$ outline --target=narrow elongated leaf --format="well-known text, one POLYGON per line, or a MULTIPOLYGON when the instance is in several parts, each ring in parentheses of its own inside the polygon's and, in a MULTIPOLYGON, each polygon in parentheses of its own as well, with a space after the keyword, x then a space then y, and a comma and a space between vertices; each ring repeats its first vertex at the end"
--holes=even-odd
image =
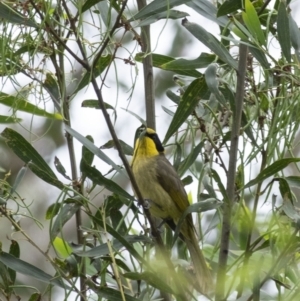
POLYGON ((286 199, 285 199, 283 204, 282 209, 285 213, 292 221, 296 223, 299 228, 300 223, 300 219, 299 208, 296 208, 291 201, 292 200, 286 199))
POLYGON ((95 5, 101 1, 104 1, 102 0, 86 0, 83 6, 82 7, 81 13, 82 11, 82 13, 86 11, 91 8, 91 7, 95 5))
POLYGON ((43 87, 49 94, 54 104, 56 109, 60 112, 61 110, 60 102, 61 96, 57 81, 54 75, 50 73, 48 73, 47 72, 45 81, 43 83, 43 87))
MULTIPOLYGON (((177 60, 173 57, 152 53, 153 66, 159 68, 163 70, 176 72, 177 74, 194 77, 199 77, 203 74, 194 69, 199 68, 195 66, 194 68, 190 69, 191 65, 188 69, 183 68, 181 69, 177 66, 176 65, 174 69, 173 66, 168 66, 167 64, 177 60)), ((144 53, 139 53, 135 56, 135 60, 139 62, 142 62, 144 53)))
POLYGON ((63 118, 61 114, 57 113, 50 113, 30 103, 24 99, 1 92, 0 93, 0 104, 11 107, 12 108, 17 111, 17 110, 26 112, 35 115, 49 118, 59 120, 63 120, 63 118))
POLYGON ((20 159, 27 163, 31 162, 38 166, 41 169, 47 174, 52 177, 52 178, 57 179, 56 175, 54 173, 47 163, 45 161, 34 148, 25 138, 15 131, 9 128, 6 128, 1 134, 1 136, 5 138, 6 143, 20 159))
POLYGON ((220 103, 224 106, 226 106, 226 101, 223 95, 219 89, 219 82, 217 76, 217 69, 218 65, 214 63, 210 65, 209 65, 205 72, 205 78, 207 85, 209 89, 215 96, 220 103))
POLYGON ((190 15, 188 13, 175 10, 169 10, 164 12, 163 12, 153 15, 152 15, 141 21, 136 25, 133 27, 140 27, 149 25, 158 21, 158 20, 165 19, 173 19, 173 20, 186 17, 190 15))
POLYGON ((32 265, 5 252, 1 252, 0 255, 0 261, 8 267, 13 270, 20 273, 25 275, 30 276, 38 280, 46 283, 55 285, 63 288, 67 288, 70 289, 70 287, 69 286, 64 284, 59 278, 55 278, 52 276, 46 273, 42 270, 32 265))
POLYGON ((59 254, 62 258, 66 258, 70 256, 72 253, 72 249, 67 242, 62 239, 63 238, 57 237, 56 237, 53 242, 53 245, 55 249, 59 254))
POLYGON ((296 163, 300 161, 300 159, 298 158, 284 158, 286 159, 281 159, 275 162, 266 168, 254 179, 247 183, 244 187, 244 188, 248 188, 260 182, 261 182, 271 176, 282 170, 286 167, 291 163, 296 163))
POLYGON ((269 63, 265 54, 263 51, 255 46, 249 46, 249 50, 255 58, 264 68, 269 69, 270 67, 270 63, 269 63))
MULTIPOLYGON (((20 248, 18 242, 12 239, 10 247, 9 254, 17 258, 21 257, 20 256, 20 248)), ((8 271, 11 280, 14 285, 16 278, 16 271, 12 269, 9 268, 8 271)))
POLYGON ((116 170, 124 175, 126 175, 127 176, 126 172, 118 166, 104 153, 90 141, 79 133, 73 129, 67 126, 65 126, 66 131, 79 141, 88 149, 94 154, 106 163, 110 165, 116 170))
MULTIPOLYGON (((84 146, 82 146, 82 155, 80 165, 80 169, 82 173, 82 167, 84 163, 84 161, 87 165, 91 166, 94 159, 94 154, 88 149, 84 146)), ((94 144, 94 140, 92 136, 89 135, 85 137, 94 144)))
POLYGON ((290 177, 285 177, 285 180, 288 182, 289 186, 294 187, 300 188, 300 177, 298 176, 288 176, 290 177))
POLYGON ((202 98, 208 95, 208 88, 206 83, 203 77, 193 81, 188 87, 182 96, 182 100, 179 105, 176 111, 168 130, 164 139, 165 144, 168 140, 179 128, 187 119, 193 111, 200 100, 202 98))
POLYGON ((279 182, 279 188, 281 195, 284 201, 288 199, 292 201, 293 200, 292 195, 292 193, 289 185, 287 180, 284 178, 277 178, 276 180, 280 181, 279 182))
POLYGON ((288 14, 287 12, 285 3, 282 1, 280 1, 279 4, 277 19, 277 24, 278 40, 282 50, 283 54, 289 63, 290 61, 291 63, 291 43, 290 28, 288 14))
POLYGON ((40 28, 38 27, 40 26, 30 19, 24 16, 20 13, 15 10, 2 2, 0 2, 0 18, 1 18, 11 23, 17 24, 24 25, 36 28, 40 28))
POLYGON ((289 21, 289 27, 291 42, 294 48, 298 54, 299 57, 300 47, 300 31, 297 24, 293 18, 292 18, 291 14, 288 15, 289 21))
POLYGON ((200 152, 203 147, 204 143, 204 141, 201 141, 197 146, 193 148, 189 155, 179 164, 178 170, 177 170, 180 177, 186 172, 195 161, 197 158, 200 152))
POLYGON ((18 118, 17 118, 14 116, 10 116, 0 115, 0 124, 7 124, 14 123, 18 123, 22 121, 22 119, 18 118))
POLYGON ((235 69, 237 69, 237 63, 233 58, 225 47, 210 33, 204 29, 204 28, 197 24, 189 22, 186 18, 182 21, 182 25, 193 35, 201 42, 216 54, 222 61, 226 63, 230 66, 235 69))
POLYGON ((217 16, 218 17, 223 16, 229 14, 235 13, 238 9, 242 9, 242 1, 240 0, 227 0, 223 2, 218 9, 217 16))
MULTIPOLYGON (((88 100, 83 100, 81 106, 87 108, 89 108, 100 109, 99 102, 98 100, 90 99, 86 99, 88 100)), ((115 108, 109 104, 108 103, 104 103, 105 108, 107 109, 111 109, 115 111, 115 108)))
POLYGON ((211 174, 214 179, 217 183, 220 191, 225 201, 229 199, 228 198, 226 190, 222 181, 220 177, 218 172, 216 170, 212 169, 211 170, 211 174))
MULTIPOLYGON (((77 255, 83 257, 100 257, 104 255, 109 254, 109 249, 107 243, 104 243, 91 249, 86 251, 76 250, 72 251, 77 255)), ((123 238, 130 244, 138 242, 146 242, 150 243, 152 241, 146 236, 132 235, 128 236, 128 235, 123 238)), ((122 243, 116 240, 112 241, 111 243, 114 250, 115 251, 117 251, 123 247, 122 243)))
POLYGON ((205 53, 201 53, 201 54, 198 58, 193 60, 179 59, 175 59, 165 64, 161 65, 161 69, 168 70, 176 71, 179 70, 194 70, 197 68, 204 68, 216 60, 216 56, 212 54, 205 53))
POLYGON ((52 241, 62 229, 65 223, 71 219, 74 215, 80 208, 81 205, 76 203, 67 203, 62 207, 53 224, 52 228, 50 232, 50 237, 52 241))
POLYGON ((146 6, 130 19, 129 22, 134 21, 132 20, 144 19, 151 16, 156 14, 165 12, 176 6, 183 4, 185 4, 191 1, 177 0, 169 0, 167 1, 155 0, 146 6))
POLYGON ((194 0, 192 1, 187 1, 186 5, 192 8, 201 15, 210 20, 223 27, 226 27, 229 21, 229 19, 227 16, 223 16, 217 17, 217 9, 212 2, 211 2, 207 0, 194 0))
MULTIPOLYGON (((97 63, 97 64, 94 70, 94 76, 97 77, 104 71, 111 61, 112 59, 112 57, 109 53, 108 55, 101 57, 97 63)), ((83 88, 87 86, 90 82, 91 78, 91 75, 88 71, 83 77, 79 83, 75 92, 73 93, 75 94, 83 88)))
POLYGON ((262 45, 266 45, 266 39, 261 27, 260 21, 256 11, 253 5, 250 0, 245 0, 245 12, 242 12, 242 16, 245 24, 252 35, 254 39, 255 39, 262 45))
POLYGON ((179 104, 181 99, 181 97, 177 94, 176 94, 172 91, 171 90, 167 90, 166 94, 168 98, 174 102, 175 104, 179 104))
POLYGON ((133 200, 135 198, 126 192, 126 191, 113 181, 106 178, 95 168, 90 166, 86 162, 82 161, 81 168, 82 172, 90 179, 94 182, 93 183, 98 185, 103 186, 107 189, 112 192, 120 195, 126 198, 133 200))
MULTIPOLYGON (((122 149, 125 155, 132 156, 133 154, 133 148, 122 140, 120 139, 119 141, 122 149)), ((100 147, 100 149, 108 149, 115 148, 115 142, 113 140, 109 140, 109 141, 100 147)))
POLYGON ((29 162, 28 165, 29 169, 37 176, 49 184, 54 186, 60 189, 62 189, 64 188, 64 184, 56 178, 56 176, 54 177, 41 168, 37 165, 31 162, 29 162))

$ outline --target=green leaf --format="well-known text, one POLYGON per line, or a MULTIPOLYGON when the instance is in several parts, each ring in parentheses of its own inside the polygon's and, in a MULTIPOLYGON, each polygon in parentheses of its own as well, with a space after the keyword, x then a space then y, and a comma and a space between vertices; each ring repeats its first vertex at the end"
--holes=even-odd
POLYGON ((59 120, 63 120, 63 118, 61 114, 57 113, 49 113, 46 111, 28 102, 24 99, 20 98, 19 97, 6 94, 7 93, 0 92, 0 104, 11 107, 13 110, 17 111, 17 110, 26 112, 35 115, 49 118, 59 120))
POLYGON ((242 16, 245 24, 252 35, 254 39, 256 39, 259 43, 259 44, 267 46, 266 45, 266 39, 264 34, 261 28, 261 26, 258 15, 253 5, 250 0, 245 0, 245 12, 242 12, 242 16))
POLYGON ((279 188, 282 198, 284 201, 288 199, 292 201, 293 199, 291 190, 287 180, 284 178, 278 178, 275 180, 279 181, 279 188))
POLYGON ((228 25, 229 19, 227 16, 223 16, 217 17, 217 9, 214 4, 207 0, 194 0, 192 1, 188 1, 187 0, 186 5, 192 8, 201 15, 219 25, 223 27, 229 26, 228 25))
POLYGON ((82 7, 81 12, 82 13, 86 11, 92 7, 93 6, 97 4, 102 1, 104 0, 86 0, 82 7))
MULTIPOLYGON (((84 162, 90 166, 91 166, 94 159, 94 155, 89 149, 84 146, 82 146, 82 156, 80 164, 80 171, 83 172, 82 169, 84 162)), ((94 140, 92 136, 88 135, 86 137, 90 142, 94 143, 94 140)))
POLYGON ((58 213, 61 207, 61 203, 53 203, 55 204, 51 204, 47 209, 45 218, 47 219, 45 220, 49 220, 55 217, 58 213))
POLYGON ((189 22, 186 18, 182 21, 182 25, 193 35, 201 42, 207 47, 215 53, 222 61, 226 63, 230 66, 235 69, 237 69, 237 61, 235 61, 226 48, 210 33, 204 29, 204 28, 197 24, 189 22))
POLYGON ((72 249, 67 242, 62 239, 63 238, 57 237, 56 237, 53 242, 53 245, 55 249, 59 254, 62 258, 66 259, 68 257, 72 254, 72 249))
MULTIPOLYGON (((89 108, 100 109, 99 102, 98 100, 90 99, 86 99, 88 100, 83 100, 81 106, 87 108, 89 108)), ((104 102, 104 105, 106 109, 111 109, 115 111, 115 108, 109 104, 104 102)))
POLYGON ((39 28, 39 25, 32 21, 32 19, 30 19, 24 16, 20 13, 15 10, 9 6, 5 4, 0 2, 0 18, 1 18, 11 23, 28 26, 36 28, 39 28))
POLYGON ((140 19, 144 19, 151 16, 156 14, 165 12, 176 6, 183 4, 187 3, 186 2, 185 0, 169 0, 167 1, 155 0, 146 6, 130 19, 129 22, 140 19))
POLYGON ((9 270, 0 260, 0 280, 1 278, 0 287, 2 291, 3 289, 2 295, 4 291, 7 295, 11 294, 12 290, 10 287, 13 283, 10 277, 12 277, 11 276, 8 270, 9 270))
POLYGON ((213 93, 219 102, 224 106, 226 106, 226 101, 223 95, 219 89, 219 81, 217 75, 217 71, 218 65, 214 63, 210 65, 209 65, 206 70, 205 73, 205 79, 208 87, 211 93, 213 93))
POLYGON ((280 1, 278 10, 277 21, 277 26, 278 40, 282 50, 283 54, 289 63, 291 62, 291 44, 290 27, 288 14, 287 12, 285 3, 282 1, 280 1))
POLYGON ((175 59, 161 65, 160 68, 166 70, 171 70, 177 72, 177 71, 188 70, 194 70, 198 68, 204 68, 216 60, 216 56, 212 54, 205 53, 201 53, 201 54, 198 58, 193 60, 179 59, 175 59))
MULTIPOLYGON (((119 140, 120 144, 125 155, 132 156, 133 154, 133 148, 126 143, 122 140, 119 140)), ((108 149, 115 148, 115 142, 113 140, 109 140, 109 141, 100 147, 100 149, 108 149)))
POLYGON ((217 16, 218 17, 223 16, 229 14, 235 13, 237 10, 242 9, 242 1, 240 0, 227 0, 223 2, 218 9, 217 16))
POLYGON ((291 42, 293 46, 293 47, 298 55, 299 58, 300 46, 300 31, 297 24, 293 18, 292 18, 291 14, 288 15, 289 21, 289 27, 291 42))
MULTIPOLYGON (((21 257, 20 256, 20 248, 18 242, 12 239, 10 247, 9 254, 17 258, 21 257)), ((11 280, 14 285, 16 278, 16 271, 13 270, 9 268, 8 271, 11 280)))
POLYGON ((107 189, 112 192, 120 195, 126 198, 133 200, 135 198, 126 192, 126 191, 113 181, 106 178, 95 168, 90 166, 84 162, 83 161, 82 167, 82 171, 87 177, 93 181, 93 183, 98 185, 103 186, 107 189))
POLYGON ((300 188, 300 177, 298 176, 287 176, 289 177, 285 177, 285 179, 288 183, 290 187, 293 187, 300 188))
POLYGON ((218 185, 220 191, 225 201, 229 200, 228 199, 227 192, 224 186, 223 182, 220 177, 218 172, 216 170, 212 169, 211 168, 210 172, 213 178, 216 182, 218 185))
MULTIPOLYGON (((84 257, 100 257, 104 255, 109 254, 109 249, 107 243, 104 243, 100 245, 85 251, 79 250, 73 250, 73 251, 77 256, 84 257)), ((151 243, 151 241, 147 236, 133 235, 128 235, 123 237, 127 241, 127 243, 132 244, 138 242, 146 242, 151 243)), ((120 249, 125 246, 119 241, 117 240, 113 240, 115 241, 111 242, 114 251, 118 251, 120 249)))
POLYGON ((60 112, 61 110, 60 102, 61 98, 61 96, 59 88, 56 77, 50 73, 48 73, 47 72, 45 81, 43 83, 43 87, 49 94, 54 104, 56 109, 60 112))
POLYGON ((28 300, 29 301, 41 301, 42 299, 42 294, 38 293, 33 293, 28 300))
POLYGON ((172 120, 163 142, 164 145, 168 140, 179 128, 187 119, 194 110, 198 103, 199 103, 200 99, 208 95, 208 88, 206 83, 203 77, 202 78, 196 79, 190 84, 182 96, 182 100, 179 105, 172 120))
MULTIPOLYGON (((75 213, 79 210, 81 205, 77 203, 75 199, 74 198, 74 203, 68 203, 64 204, 56 218, 54 224, 53 222, 52 228, 50 232, 50 237, 52 241, 62 229, 65 223, 71 219, 75 213)), ((71 200, 73 199, 69 199, 64 202, 66 202, 71 200)))
POLYGON ((49 284, 55 285, 60 287, 66 289, 66 288, 71 289, 69 286, 64 284, 63 281, 46 273, 42 270, 34 266, 9 254, 5 252, 1 252, 0 255, 0 261, 8 267, 13 270, 27 276, 30 276, 38 280, 46 283, 49 284))
MULTIPOLYGON (((171 67, 167 66, 167 64, 177 60, 175 58, 163 55, 152 53, 153 66, 162 69, 162 70, 175 72, 181 75, 195 77, 200 77, 202 74, 193 68, 194 70, 187 69, 189 70, 179 69, 176 65, 174 70, 172 66, 171 67)), ((142 62, 145 54, 143 53, 137 53, 134 59, 138 62, 142 62)))
POLYGON ((293 204, 290 199, 285 199, 283 203, 282 209, 289 218, 296 223, 299 228, 300 225, 300 219, 299 208, 296 208, 293 204))
POLYGON ((244 187, 244 188, 248 188, 254 185, 263 181, 269 177, 284 169, 286 167, 291 163, 296 163, 300 161, 300 159, 298 158, 284 158, 286 159, 281 159, 275 162, 266 168, 261 172, 260 172, 256 178, 247 183, 244 187))
POLYGON ((201 141, 197 146, 193 148, 189 155, 180 163, 178 169, 178 173, 180 177, 186 172, 195 161, 204 145, 205 141, 201 141))
POLYGON ((135 28, 138 27, 146 26, 156 22, 159 20, 164 19, 173 19, 173 20, 186 17, 190 15, 188 13, 175 10, 169 10, 164 12, 163 12, 153 15, 152 15, 141 21, 136 25, 134 26, 135 28))
MULTIPOLYGON (((103 56, 101 57, 97 63, 97 64, 94 70, 93 71, 95 77, 98 77, 106 68, 110 63, 112 59, 112 55, 108 54, 109 55, 103 56)), ((85 87, 90 83, 91 77, 91 73, 87 71, 79 83, 75 92, 73 93, 75 94, 79 91, 85 87)))
POLYGON ((255 58, 262 66, 263 68, 268 69, 270 68, 270 63, 269 63, 265 54, 263 51, 255 46, 249 46, 249 50, 255 58))
POLYGON ((67 179, 71 181, 71 179, 66 173, 66 171, 64 167, 58 157, 55 156, 54 160, 54 164, 57 171, 63 176, 67 179))
POLYGON ((171 100, 176 104, 179 104, 181 99, 181 97, 173 92, 174 91, 168 90, 166 92, 167 97, 171 100))
POLYGON ((88 149, 94 154, 106 163, 112 166, 114 169, 122 174, 127 176, 126 172, 118 166, 104 153, 89 140, 73 129, 68 126, 65 126, 65 130, 71 135, 75 138, 80 142, 88 149))
POLYGON ((23 120, 14 116, 10 116, 0 115, 0 124, 6 124, 15 123, 19 123, 23 120))
POLYGON ((43 169, 38 166, 38 165, 31 162, 28 162, 27 164, 30 170, 37 176, 49 184, 54 186, 60 189, 62 189, 64 188, 64 184, 56 178, 56 176, 54 177, 48 173, 43 169))
POLYGON ((6 143, 21 160, 28 164, 30 162, 34 163, 36 165, 52 178, 57 179, 56 176, 52 170, 44 160, 39 154, 25 138, 18 133, 12 129, 8 128, 6 128, 1 134, 1 136, 5 138, 6 143))

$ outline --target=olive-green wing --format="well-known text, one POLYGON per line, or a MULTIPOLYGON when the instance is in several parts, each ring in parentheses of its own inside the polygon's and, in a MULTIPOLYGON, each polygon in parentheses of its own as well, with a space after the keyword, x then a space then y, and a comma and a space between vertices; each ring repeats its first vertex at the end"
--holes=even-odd
POLYGON ((181 180, 178 175, 176 171, 169 161, 166 158, 162 153, 158 158, 157 163, 157 167, 156 169, 158 182, 160 183, 163 188, 170 196, 182 214, 190 204, 189 203, 187 195, 181 180))

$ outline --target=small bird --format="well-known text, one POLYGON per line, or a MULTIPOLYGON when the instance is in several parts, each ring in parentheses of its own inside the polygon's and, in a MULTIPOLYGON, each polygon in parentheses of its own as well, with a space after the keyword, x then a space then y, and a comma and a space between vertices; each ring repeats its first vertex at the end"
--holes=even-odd
MULTIPOLYGON (((163 219, 169 226, 174 231, 182 215, 189 205, 188 197, 184 188, 183 184, 174 168, 164 155, 164 148, 155 131, 142 125, 137 131, 133 157, 131 165, 137 184, 144 199, 150 199, 150 212, 154 217, 163 219)), ((212 277, 202 252, 199 246, 195 231, 191 214, 188 214, 181 226, 180 231, 180 237, 186 244, 190 253, 193 263, 197 281, 195 287, 201 293, 206 294, 211 291, 213 283, 212 277)))

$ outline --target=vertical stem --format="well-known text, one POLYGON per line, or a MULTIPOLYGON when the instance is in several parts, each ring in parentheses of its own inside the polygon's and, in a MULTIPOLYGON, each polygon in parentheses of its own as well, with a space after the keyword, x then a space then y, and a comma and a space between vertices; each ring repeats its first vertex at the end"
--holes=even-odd
MULTIPOLYGON (((146 116, 147 126, 155 130, 156 129, 155 114, 155 102, 154 89, 153 66, 151 50, 151 46, 150 25, 147 26, 143 26, 141 29, 142 52, 147 53, 151 53, 146 55, 146 56, 143 60, 144 84, 145 98, 146 116)), ((145 0, 137 0, 138 8, 140 11, 147 4, 145 0)))
POLYGON ((231 227, 231 213, 235 195, 235 184, 236 170, 239 136, 243 106, 244 92, 244 85, 246 70, 248 47, 240 43, 239 50, 239 62, 237 74, 237 81, 236 96, 235 100, 236 104, 236 108, 232 125, 231 134, 231 144, 229 158, 228 178, 226 191, 227 193, 227 199, 224 200, 222 229, 221 232, 221 239, 218 268, 216 288, 217 288, 215 301, 221 300, 224 298, 225 288, 226 271, 229 247, 229 242, 231 227))

